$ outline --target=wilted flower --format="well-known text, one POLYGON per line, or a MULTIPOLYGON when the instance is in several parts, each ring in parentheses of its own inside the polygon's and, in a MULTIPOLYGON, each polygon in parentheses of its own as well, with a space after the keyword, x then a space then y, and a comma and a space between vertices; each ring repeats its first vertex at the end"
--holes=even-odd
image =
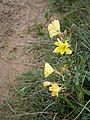
POLYGON ((44 81, 43 84, 44 87, 47 87, 51 85, 51 82, 47 81, 44 81))
POLYGON ((70 46, 66 40, 64 43, 57 38, 58 42, 55 42, 55 45, 59 47, 56 47, 53 52, 56 53, 60 53, 62 56, 65 52, 67 54, 71 54, 72 52, 69 47, 70 47, 70 46))
POLYGON ((61 33, 60 30, 60 25, 59 20, 53 20, 55 21, 51 21, 53 22, 49 24, 48 27, 49 34, 51 38, 60 34, 61 33))
POLYGON ((54 70, 49 64, 50 63, 45 63, 44 72, 45 77, 49 77, 48 76, 55 71, 54 70))
POLYGON ((58 84, 54 83, 53 82, 49 88, 49 91, 52 91, 51 95, 53 96, 57 96, 58 98, 58 94, 60 90, 60 86, 59 88, 58 84))

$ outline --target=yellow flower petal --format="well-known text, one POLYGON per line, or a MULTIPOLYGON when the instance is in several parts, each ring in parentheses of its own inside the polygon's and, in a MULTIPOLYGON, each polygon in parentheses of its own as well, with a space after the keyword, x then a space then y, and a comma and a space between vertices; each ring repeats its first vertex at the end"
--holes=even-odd
POLYGON ((53 20, 55 21, 51 21, 53 22, 49 24, 48 27, 49 34, 51 38, 59 34, 60 32, 60 24, 58 20, 53 20))
POLYGON ((43 82, 43 86, 46 87, 50 86, 51 84, 52 83, 48 81, 44 81, 46 82, 43 82))
POLYGON ((58 84, 54 83, 51 83, 51 86, 49 87, 49 91, 52 91, 51 95, 53 96, 57 96, 58 98, 58 94, 60 90, 60 86, 59 88, 58 84))
POLYGON ((53 96, 57 96, 58 98, 58 92, 52 92, 51 95, 53 96))
POLYGON ((57 38, 57 41, 59 42, 55 42, 56 47, 57 46, 60 46, 64 44, 62 43, 64 42, 60 41, 61 40, 57 38))
POLYGON ((59 47, 56 47, 53 52, 55 53, 59 53, 60 51, 59 47))
POLYGON ((44 73, 45 77, 48 77, 52 72, 53 74, 54 70, 49 64, 50 63, 45 63, 44 73))
POLYGON ((60 90, 59 86, 55 83, 52 83, 51 86, 50 88, 49 86, 49 90, 55 92, 59 92, 60 90))
POLYGON ((58 32, 52 29, 53 30, 50 30, 49 34, 51 38, 57 35, 58 33, 58 32))
POLYGON ((53 88, 51 87, 49 87, 49 91, 53 91, 53 88))
POLYGON ((72 52, 68 47, 66 50, 66 54, 71 54, 72 52))
POLYGON ((59 20, 56 20, 52 21, 52 23, 55 29, 59 31, 60 31, 60 25, 59 20))
POLYGON ((66 40, 64 44, 66 45, 64 46, 70 47, 70 46, 66 40))
POLYGON ((53 92, 50 94, 53 96, 57 96, 58 97, 59 90, 60 91, 64 89, 65 89, 63 85, 60 87, 59 86, 57 83, 51 83, 51 86, 49 87, 49 91, 53 92))
POLYGON ((56 53, 61 53, 59 54, 63 55, 65 51, 64 50, 62 47, 60 50, 60 47, 56 47, 53 52, 56 53))
POLYGON ((64 43, 58 39, 57 40, 59 41, 54 43, 56 44, 54 45, 59 46, 55 48, 53 52, 58 53, 60 53, 62 56, 66 51, 66 54, 71 54, 72 52, 69 48, 70 46, 66 40, 64 43))
POLYGON ((62 55, 66 52, 65 51, 62 47, 60 50, 60 54, 62 55))

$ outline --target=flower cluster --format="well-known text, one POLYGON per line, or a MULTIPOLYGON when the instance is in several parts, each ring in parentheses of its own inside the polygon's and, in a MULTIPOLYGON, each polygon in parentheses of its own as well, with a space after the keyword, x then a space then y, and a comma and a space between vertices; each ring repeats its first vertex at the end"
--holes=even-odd
MULTIPOLYGON (((53 52, 53 53, 62 54, 60 55, 68 54, 72 54, 72 50, 70 48, 71 45, 69 45, 68 40, 68 39, 64 37, 64 32, 63 34, 60 30, 60 25, 59 20, 54 20, 53 22, 48 25, 48 29, 50 37, 53 38, 55 35, 57 39, 57 41, 55 43, 56 47, 53 52)), ((63 87, 65 86, 61 84, 59 88, 58 82, 57 84, 55 81, 55 83, 47 81, 45 81, 44 83, 43 81, 43 86, 46 87, 50 88, 49 89, 50 92, 51 90, 51 95, 53 96, 57 96, 58 98, 58 93, 64 89, 66 89, 63 87)), ((46 62, 44 68, 44 72, 45 78, 52 74, 53 73, 59 74, 63 79, 63 77, 62 72, 60 72, 54 69, 50 64, 46 62)))
POLYGON ((60 31, 60 24, 58 20, 53 20, 55 21, 51 21, 53 22, 49 24, 48 27, 49 34, 51 38, 55 36, 57 36, 55 37, 59 36, 59 38, 57 38, 57 42, 55 42, 56 47, 57 46, 55 50, 52 52, 59 53, 62 55, 65 53, 67 54, 71 54, 72 52, 72 50, 70 50, 70 46, 72 45, 69 45, 68 40, 63 37, 64 35, 65 34, 60 31))
POLYGON ((49 91, 53 92, 50 94, 53 96, 57 96, 58 98, 58 94, 60 90, 61 92, 64 88, 63 85, 60 85, 60 88, 59 85, 57 83, 49 82, 50 81, 47 81, 43 82, 43 84, 44 87, 49 87, 49 91))
MULTIPOLYGON (((59 85, 56 83, 51 82, 47 81, 43 82, 43 84, 44 87, 49 87, 49 91, 53 92, 50 94, 53 96, 57 96, 58 98, 58 94, 62 89, 63 91, 63 86, 62 84, 59 88, 59 85)), ((45 77, 47 77, 54 72, 55 72, 55 71, 52 66, 48 63, 45 63, 44 69, 44 73, 45 77)))

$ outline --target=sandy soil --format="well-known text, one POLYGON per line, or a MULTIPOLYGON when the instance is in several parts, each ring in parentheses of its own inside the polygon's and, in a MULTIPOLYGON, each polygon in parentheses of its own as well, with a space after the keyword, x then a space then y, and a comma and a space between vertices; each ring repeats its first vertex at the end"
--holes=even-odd
POLYGON ((46 0, 0 0, 0 102, 4 101, 3 100, 3 96, 9 95, 8 94, 7 83, 10 82, 15 81, 15 78, 17 73, 21 73, 25 71, 30 69, 30 65, 29 67, 28 64, 31 64, 33 59, 33 57, 31 53, 27 53, 24 49, 25 45, 29 43, 30 44, 36 40, 35 34, 34 32, 27 34, 27 28, 35 24, 35 22, 40 23, 44 23, 45 21, 44 15, 43 12, 47 7, 47 5, 48 1, 46 0))

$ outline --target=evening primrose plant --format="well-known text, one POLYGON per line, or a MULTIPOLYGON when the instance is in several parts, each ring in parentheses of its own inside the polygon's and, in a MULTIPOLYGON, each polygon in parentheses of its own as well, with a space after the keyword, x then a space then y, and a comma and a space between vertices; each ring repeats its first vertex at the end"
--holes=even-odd
MULTIPOLYGON (((66 41, 66 36, 64 39, 64 32, 63 34, 60 30, 60 25, 59 20, 55 20, 51 22, 48 26, 48 31, 51 38, 56 37, 56 40, 54 44, 57 46, 52 52, 58 54, 62 55, 62 57, 65 53, 65 55, 68 54, 66 55, 70 54, 68 55, 72 54, 72 51, 70 47, 72 46, 70 44, 69 46, 68 39, 66 41)), ((44 81, 43 84, 43 86, 48 88, 49 90, 50 92, 51 90, 51 94, 52 96, 56 96, 58 97, 59 92, 65 89, 64 84, 62 84, 59 86, 60 83, 53 82, 55 83, 48 81, 44 81)), ((48 76, 54 73, 57 74, 62 77, 62 82, 64 79, 64 77, 61 71, 57 70, 55 69, 57 68, 53 68, 50 64, 46 62, 44 68, 44 74, 45 78, 50 77, 48 76)))

